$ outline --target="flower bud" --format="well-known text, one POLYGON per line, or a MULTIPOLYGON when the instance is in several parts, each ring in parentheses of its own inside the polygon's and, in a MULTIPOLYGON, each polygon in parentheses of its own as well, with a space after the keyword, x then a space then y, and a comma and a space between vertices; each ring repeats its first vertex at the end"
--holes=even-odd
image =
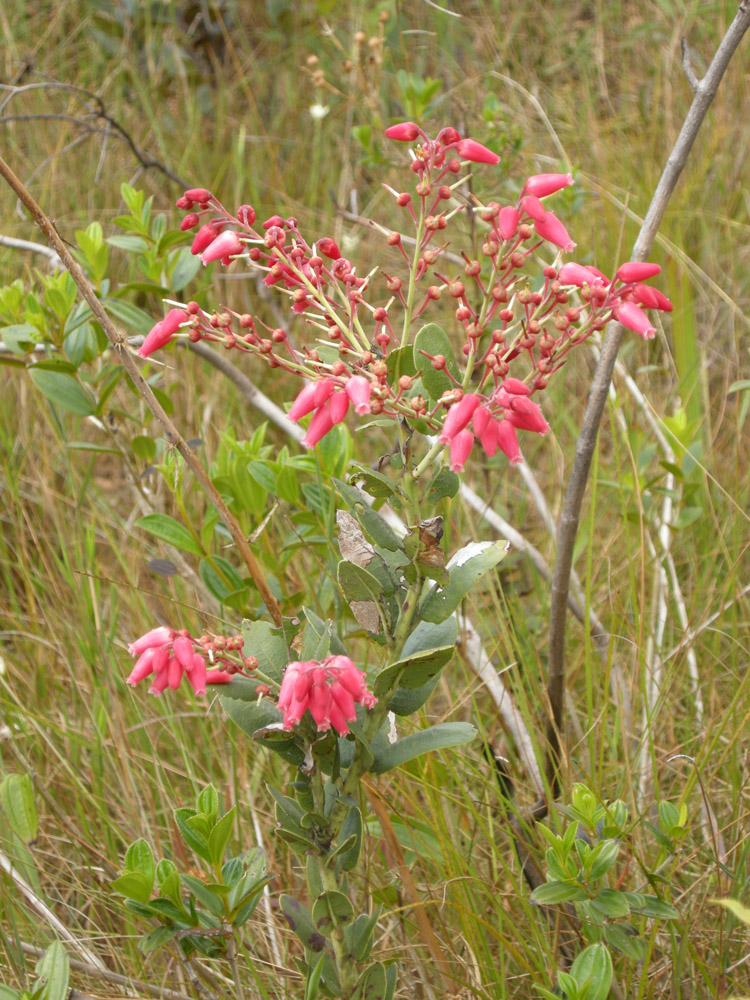
POLYGON ((456 145, 456 151, 461 158, 471 162, 486 163, 493 165, 497 165, 500 161, 500 157, 489 149, 473 139, 463 139, 456 145))
POLYGON ((524 187, 524 192, 537 198, 541 198, 555 193, 565 187, 574 184, 572 174, 547 173, 530 176, 524 187))
POLYGON ((659 274, 661 270, 660 265, 654 263, 640 262, 629 262, 621 266, 616 273, 616 278, 625 284, 644 281, 659 274))
POLYGON ((407 121, 392 125, 385 130, 385 137, 399 141, 412 142, 416 140, 420 135, 424 137, 424 132, 413 122, 407 121))

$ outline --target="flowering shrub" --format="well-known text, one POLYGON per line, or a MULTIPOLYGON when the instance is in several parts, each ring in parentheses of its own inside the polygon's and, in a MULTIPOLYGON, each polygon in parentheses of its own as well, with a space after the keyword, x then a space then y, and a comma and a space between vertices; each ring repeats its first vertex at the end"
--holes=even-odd
MULTIPOLYGON (((515 204, 465 198, 465 163, 491 169, 499 159, 490 149, 448 127, 431 139, 414 122, 401 122, 385 131, 388 139, 411 144, 411 191, 388 188, 411 233, 381 228, 389 263, 362 274, 329 236, 308 238, 295 218, 273 215, 259 224, 250 204, 231 212, 206 188, 188 189, 176 204, 186 212, 181 229, 195 231, 191 251, 204 262, 255 270, 306 322, 310 340, 297 345, 282 327, 271 328, 258 316, 222 307, 208 311, 193 300, 177 304, 150 330, 138 352, 145 359, 181 337, 218 344, 236 356, 248 355, 305 382, 293 388, 289 418, 308 421, 303 446, 313 448, 350 414, 387 428, 398 440, 376 468, 354 464, 349 481, 337 480, 338 584, 353 617, 370 641, 357 640, 357 667, 341 622, 323 622, 310 608, 294 608, 294 616, 273 625, 259 617, 236 636, 195 639, 188 631, 157 627, 128 647, 137 660, 127 682, 134 685, 149 676, 153 694, 179 687, 184 674, 198 695, 215 683, 228 715, 260 746, 280 754, 297 770, 290 795, 273 789, 279 837, 305 859, 310 907, 292 895, 281 895, 280 906, 305 949, 305 995, 390 1000, 395 990, 396 968, 377 961, 368 964, 379 911, 357 897, 347 878, 361 855, 364 826, 360 783, 366 773, 380 774, 422 753, 471 741, 476 731, 467 723, 447 722, 398 737, 394 718, 412 715, 426 702, 454 652, 458 631, 456 609, 477 581, 496 566, 507 550, 503 543, 467 545, 447 560, 436 503, 458 492, 459 480, 477 441, 488 458, 500 452, 513 464, 521 461, 519 431, 543 435, 550 429, 541 406, 544 391, 572 351, 614 317, 647 339, 656 333, 645 310, 671 310, 666 297, 645 283, 660 272, 654 263, 623 263, 612 280, 595 267, 560 260, 576 246, 545 200, 574 183, 570 174, 538 174, 527 179, 515 204), (479 255, 449 251, 448 235, 470 205, 482 233, 479 255), (449 303, 456 327, 449 334, 428 316, 449 303), (370 491, 400 514, 401 525, 371 507, 370 491)), ((237 923, 218 901, 213 910, 230 938, 237 923)), ((206 847, 205 857, 217 865, 222 859, 206 847)), ((189 821, 202 830, 201 812, 189 821)))

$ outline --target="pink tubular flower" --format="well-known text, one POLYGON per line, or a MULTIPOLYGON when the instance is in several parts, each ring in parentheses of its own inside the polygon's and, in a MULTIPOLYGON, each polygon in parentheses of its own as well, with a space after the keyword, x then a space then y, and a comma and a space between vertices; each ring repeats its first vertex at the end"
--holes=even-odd
POLYGON ((165 318, 154 326, 146 337, 138 351, 138 355, 145 358, 155 351, 165 346, 169 343, 181 324, 190 318, 187 311, 175 308, 170 311, 165 318))
POLYGON ((191 254, 196 255, 201 254, 220 234, 223 228, 221 224, 217 223, 207 223, 199 229, 194 238, 191 247, 191 254))
POLYGON ((232 231, 225 231, 218 236, 209 245, 199 257, 204 265, 223 258, 236 256, 245 252, 245 247, 239 238, 238 234, 232 231))
POLYGON ((330 398, 330 412, 333 426, 343 421, 349 409, 350 401, 348 394, 343 391, 339 391, 332 394, 330 398))
POLYGON ((572 285, 577 287, 581 287, 586 284, 592 287, 602 283, 602 279, 595 275, 588 267, 572 262, 568 262, 561 267, 558 276, 560 283, 564 285, 572 285))
POLYGON ((365 676, 348 657, 340 655, 326 657, 323 661, 294 661, 287 666, 282 680, 278 701, 278 708, 283 714, 283 729, 290 732, 300 722, 308 709, 319 732, 327 732, 332 728, 342 736, 349 732, 348 723, 356 720, 356 702, 367 708, 373 708, 377 700, 368 689, 365 676))
POLYGON ((547 433, 550 428, 543 416, 540 407, 526 396, 513 396, 510 401, 510 405, 505 412, 505 418, 517 429, 526 430, 543 435, 547 433))
POLYGON ((636 284, 633 289, 633 296, 635 301, 646 308, 669 312, 673 311, 673 304, 666 296, 657 289, 641 284, 636 284))
POLYGON ((528 194, 521 199, 521 207, 535 222, 543 222, 547 216, 547 211, 541 201, 534 195, 528 194))
POLYGON ((571 239, 562 222, 551 212, 547 212, 543 220, 535 220, 535 228, 538 235, 547 241, 567 252, 572 251, 576 245, 571 239))
POLYGON ((385 137, 399 141, 414 142, 420 135, 424 136, 424 132, 413 122, 407 121, 392 125, 385 130, 385 137))
POLYGON ((519 464, 522 460, 515 426, 508 419, 499 421, 495 421, 497 428, 497 445, 509 460, 511 464, 519 464))
POLYGON ((500 157, 489 149, 473 139, 467 138, 459 141, 456 146, 456 153, 463 159, 479 163, 487 163, 493 165, 497 165, 500 161, 500 157))
POLYGON ((305 436, 302 442, 303 446, 309 449, 314 447, 334 426, 334 422, 331 411, 331 402, 328 398, 323 405, 317 408, 312 418, 305 436))
POLYGON ((134 656, 138 656, 148 650, 157 648, 171 642, 175 634, 173 630, 167 627, 162 626, 153 629, 149 631, 132 643, 128 645, 128 652, 134 656))
POLYGON ((371 386, 369 381, 363 376, 352 376, 346 383, 345 390, 354 407, 355 411, 358 415, 363 415, 371 412, 370 402, 371 392, 371 386))
POLYGON ((501 237, 506 241, 511 239, 517 232, 519 221, 519 213, 515 207, 511 206, 505 206, 500 211, 498 217, 498 225, 501 237))
POLYGON ((465 465, 472 450, 474 442, 474 436, 471 430, 465 429, 460 431, 451 438, 449 444, 451 464, 451 469, 455 472, 459 473, 464 471, 465 465))
POLYGON ((531 390, 530 386, 518 379, 510 377, 505 379, 502 384, 502 388, 508 393, 515 395, 527 396, 531 394, 531 390))
POLYGON ((447 444, 468 425, 475 411, 481 402, 481 397, 476 394, 465 394, 461 401, 451 406, 445 419, 439 438, 443 444, 447 444))
POLYGON ((659 264, 644 262, 629 262, 621 266, 616 273, 616 278, 626 284, 637 282, 641 282, 657 275, 661 272, 661 268, 659 264))
MULTIPOLYGON (((194 650, 195 641, 186 630, 178 633, 169 628, 160 627, 151 630, 128 646, 129 652, 138 658, 125 682, 134 687, 147 677, 153 677, 149 692, 158 695, 168 688, 177 690, 185 673, 197 695, 205 693, 207 683, 228 683, 233 677, 229 670, 208 670, 205 656, 194 650)), ((226 665, 231 666, 231 661, 223 660, 226 665)))
POLYGON ((632 302, 625 302, 613 309, 613 316, 624 326, 640 334, 645 339, 652 339, 656 333, 656 329, 651 324, 648 318, 639 306, 632 302))
POLYGON ((288 414, 290 420, 297 422, 304 416, 319 408, 334 391, 335 385, 331 379, 324 379, 318 382, 309 382, 298 394, 288 414))
POLYGON ((547 173, 545 174, 540 174, 529 177, 524 187, 524 193, 540 198, 553 194, 565 187, 574 184, 572 174, 547 173))

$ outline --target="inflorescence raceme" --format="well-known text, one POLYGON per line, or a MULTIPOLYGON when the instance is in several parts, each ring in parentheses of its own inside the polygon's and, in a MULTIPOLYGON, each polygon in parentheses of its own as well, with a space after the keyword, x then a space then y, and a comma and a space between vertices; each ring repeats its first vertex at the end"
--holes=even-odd
POLYGON ((244 204, 233 215, 205 188, 188 189, 176 204, 187 212, 181 228, 197 229, 191 249, 206 265, 219 260, 224 267, 239 259, 263 273, 264 283, 288 296, 294 314, 302 314, 316 335, 314 343, 293 349, 283 328, 271 329, 255 316, 224 308, 208 313, 195 300, 172 310, 149 333, 138 353, 144 358, 180 336, 217 343, 228 349, 256 355, 273 368, 281 368, 307 380, 288 413, 293 421, 312 415, 302 444, 312 448, 353 409, 356 413, 415 419, 449 449, 451 468, 461 472, 476 439, 489 456, 501 450, 511 462, 521 461, 517 430, 544 434, 550 428, 533 396, 545 389, 573 349, 613 318, 648 339, 656 333, 644 309, 671 311, 669 299, 644 282, 661 271, 657 264, 632 262, 621 265, 612 280, 594 266, 559 262, 560 254, 576 248, 563 224, 543 201, 574 182, 570 174, 539 174, 528 178, 515 205, 477 204, 474 209, 485 230, 478 259, 462 252, 463 265, 457 273, 455 257, 447 258, 445 232, 465 206, 460 200, 462 161, 493 166, 500 160, 491 150, 447 127, 431 140, 414 122, 403 122, 386 129, 387 138, 417 145, 410 153, 415 193, 387 188, 415 231, 411 239, 396 231, 381 230, 391 250, 408 269, 407 278, 376 269, 363 277, 329 236, 310 243, 300 231, 297 218, 274 215, 257 225, 255 209, 244 204), (397 376, 389 363, 394 351, 410 344, 415 322, 439 300, 451 302, 462 339, 462 366, 457 368, 440 355, 422 354, 425 366, 444 371, 453 385, 434 401, 419 392, 419 374, 397 376), (555 263, 532 268, 538 252, 551 245, 556 253, 555 263), (378 290, 384 283, 385 295, 378 301, 378 290))

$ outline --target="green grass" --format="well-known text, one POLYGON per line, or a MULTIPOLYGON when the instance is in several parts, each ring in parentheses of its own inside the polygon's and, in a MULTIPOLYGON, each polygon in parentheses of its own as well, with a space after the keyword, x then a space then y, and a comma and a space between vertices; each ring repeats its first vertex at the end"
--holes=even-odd
MULTIPOLYGON (((191 183, 212 187, 230 204, 251 200, 261 212, 295 214, 316 232, 332 232, 365 265, 378 258, 381 246, 369 230, 352 230, 336 217, 333 198, 387 224, 396 217, 380 181, 398 184, 398 155, 378 142, 382 166, 367 161, 351 130, 372 122, 374 133, 409 110, 397 71, 443 80, 429 125, 455 124, 479 139, 498 138, 507 158, 506 197, 527 173, 562 167, 558 145, 579 175, 579 186, 561 201, 583 258, 608 270, 625 258, 692 95, 679 67, 679 37, 687 36, 701 70, 737 7, 732 3, 470 3, 454 19, 425 3, 318 3, 262 5, 209 4, 213 45, 188 32, 176 3, 142 5, 120 24, 79 0, 64 0, 47 10, 26 2, 2 10, 2 80, 15 80, 27 58, 33 64, 21 85, 49 78, 93 90, 142 151, 191 183), (378 11, 389 10, 382 43, 362 46, 363 62, 348 69, 357 28, 378 40, 378 11), (305 60, 316 55, 326 82, 316 87, 305 60), (314 125, 308 110, 313 102, 329 105, 327 116, 314 125)), ((620 379, 602 431, 575 562, 589 603, 613 636, 611 662, 604 666, 584 629, 569 622, 567 732, 562 801, 569 802, 573 782, 584 781, 602 798, 625 800, 635 821, 621 872, 629 888, 642 886, 639 863, 656 864, 654 803, 661 798, 688 805, 687 838, 661 871, 681 918, 673 928, 660 924, 643 967, 619 958, 615 974, 624 997, 671 998, 740 996, 748 993, 747 932, 709 900, 722 895, 749 902, 747 740, 750 724, 748 527, 750 442, 731 383, 749 377, 750 287, 746 41, 731 65, 668 210, 653 257, 664 265, 676 309, 653 345, 630 339, 621 356, 661 428, 682 402, 692 426, 680 442, 670 437, 677 479, 670 547, 696 654, 703 715, 698 718, 685 637, 669 583, 665 629, 655 658, 663 657, 663 677, 643 727, 649 680, 648 650, 657 622, 656 517, 663 502, 667 471, 652 428, 620 379), (620 669, 634 706, 632 734, 609 690, 609 671, 620 669), (718 861, 705 816, 709 810, 722 837, 718 861), (639 774, 642 759, 649 779, 644 799, 639 774)), ((1 368, 0 387, 0 773, 32 773, 42 827, 33 851, 44 899, 77 939, 87 942, 113 970, 188 993, 181 969, 137 952, 138 927, 108 890, 129 842, 143 835, 160 856, 180 850, 170 815, 210 779, 241 812, 234 846, 255 844, 254 812, 275 878, 270 897, 302 885, 301 874, 273 836, 274 819, 264 784, 289 780, 282 766, 255 751, 220 713, 190 699, 150 699, 125 687, 127 642, 159 620, 212 625, 194 576, 154 577, 145 561, 171 554, 131 526, 139 513, 117 457, 71 452, 65 443, 99 436, 82 420, 53 413, 21 371, 1 368)), ((527 997, 555 981, 557 931, 531 902, 508 833, 507 808, 478 745, 421 759, 372 783, 393 829, 369 838, 360 890, 385 902, 379 947, 401 964, 400 996, 527 997), (444 981, 417 913, 422 908, 451 971, 444 981)), ((68 121, 0 122, 3 154, 68 237, 95 218, 111 233, 122 181, 137 180, 166 212, 180 189, 155 168, 143 172, 122 140, 98 133, 71 147, 83 131, 68 121)), ((547 589, 527 560, 512 554, 491 589, 473 597, 468 609, 535 739, 541 742, 544 727, 547 589)), ((182 356, 168 377, 186 438, 200 436, 209 461, 225 425, 247 438, 261 421, 217 374, 182 356)), ((527 457, 556 517, 593 366, 584 349, 544 405, 557 438, 529 444, 527 457)), ((425 711, 430 720, 471 719, 510 759, 519 807, 531 804, 535 793, 492 701, 471 670, 456 658, 425 711)), ((249 926, 243 963, 259 974, 254 996, 299 996, 293 937, 276 910, 260 909, 249 926)), ((45 947, 53 933, 0 874, 0 981, 18 986, 32 981, 34 959, 20 944, 45 947)), ((474 462, 469 482, 553 561, 554 546, 518 475, 474 462)), ((4 115, 81 114, 81 103, 68 91, 28 90, 4 106, 4 115)), ((493 534, 480 519, 457 503, 445 528, 450 547, 493 534)), ((29 285, 42 259, 0 247, 0 286, 20 276, 29 285)), ((39 239, 4 188, 0 193, 3 235, 39 239)), ((314 557, 298 555, 281 581, 291 595, 321 573, 314 557)), ((260 550, 268 566, 292 528, 284 508, 264 534, 260 550)), ((122 992, 90 972, 75 971, 74 987, 97 996, 122 992)), ((247 309, 254 292, 224 281, 216 293, 247 309)), ((153 508, 174 514, 169 493, 151 479, 153 508)), ((247 372, 280 403, 286 391, 274 379, 247 372)), ((196 519, 205 507, 194 489, 186 499, 196 519)), ((112 271, 128 277, 124 256, 112 271)))

